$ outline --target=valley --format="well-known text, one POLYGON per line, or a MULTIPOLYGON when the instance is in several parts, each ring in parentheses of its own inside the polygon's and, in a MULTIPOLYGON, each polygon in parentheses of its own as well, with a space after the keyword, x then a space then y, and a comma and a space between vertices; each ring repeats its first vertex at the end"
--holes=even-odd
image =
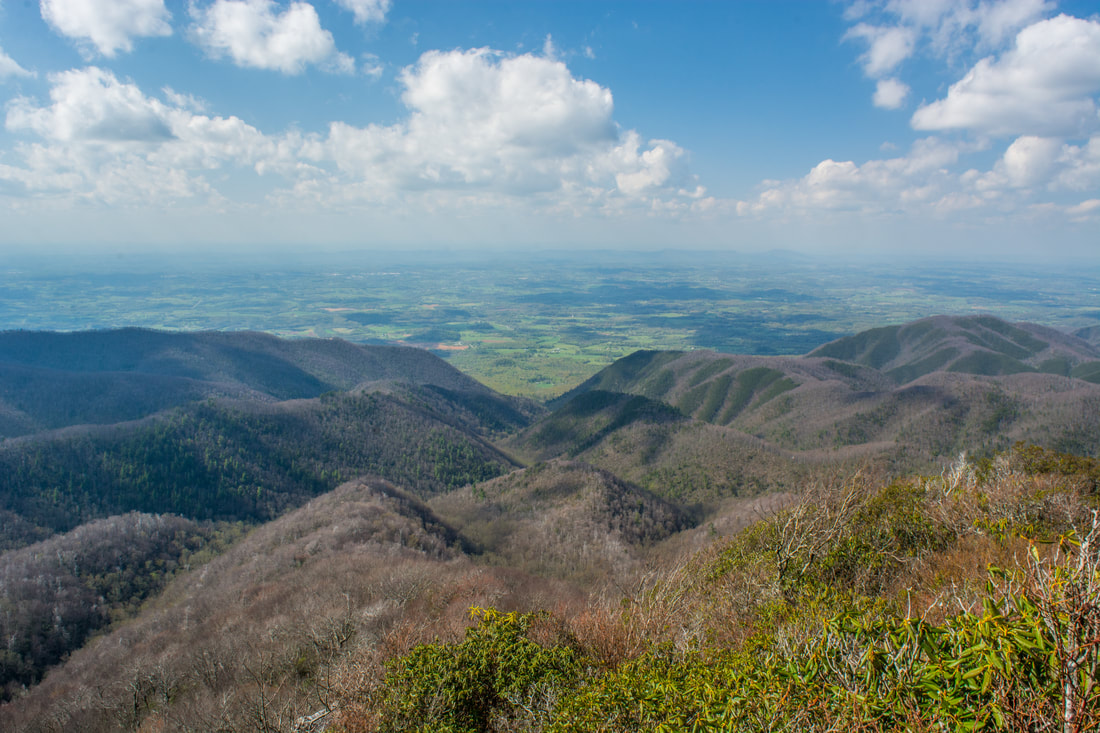
POLYGON ((840 0, 836 2, 407 2, 400 0, 0 0, 0 733, 1092 733, 1100 730, 1100 18, 1097 0, 840 0))
POLYGON ((971 263, 842 261, 787 252, 758 253, 657 251, 632 253, 628 266, 620 253, 595 251, 580 256, 571 252, 499 253, 480 258, 433 251, 419 258, 384 253, 281 255, 260 271, 252 259, 136 257, 14 260, 0 268, 0 322, 8 329, 75 331, 129 326, 180 331, 255 330, 286 337, 338 338, 358 343, 410 345, 431 349, 460 370, 499 392, 545 400, 561 395, 617 359, 639 350, 706 350, 755 355, 801 355, 838 337, 942 313, 986 314, 1010 321, 1026 321, 1067 331, 1096 326, 1100 317, 1100 275, 1093 269, 1072 269, 1043 264, 971 263))
MULTIPOLYGON (((932 317, 837 338, 799 355, 743 355, 699 349, 639 350, 614 361, 546 403, 496 392, 425 349, 311 338, 287 339, 255 332, 116 330, 0 333, 0 549, 0 631, 5 639, 0 724, 5 730, 292 730, 314 712, 333 730, 370 730, 392 718, 383 664, 424 643, 468 635, 469 608, 551 613, 561 626, 539 642, 609 671, 647 654, 648 644, 671 632, 695 634, 736 615, 847 583, 860 597, 890 599, 907 582, 912 592, 933 592, 920 568, 943 552, 1007 553, 1020 536, 1061 531, 1082 521, 1100 479, 1100 348, 1091 329, 1071 332, 984 315, 932 317), (770 564, 780 601, 764 593, 733 608, 705 603, 690 573, 741 579, 721 592, 736 595, 748 578, 714 570, 734 547, 840 502, 827 535, 796 578, 770 564), (869 577, 858 559, 847 571, 823 558, 843 548, 864 558, 894 558, 869 577), (944 499, 949 471, 959 471, 960 496, 944 499), (903 504, 918 524, 897 535, 903 504), (1007 493, 994 506, 969 494, 1007 493), (643 629, 672 613, 648 642, 643 629), (877 540, 858 534, 883 520, 877 540)), ((750 552, 770 558, 770 540, 750 552)))

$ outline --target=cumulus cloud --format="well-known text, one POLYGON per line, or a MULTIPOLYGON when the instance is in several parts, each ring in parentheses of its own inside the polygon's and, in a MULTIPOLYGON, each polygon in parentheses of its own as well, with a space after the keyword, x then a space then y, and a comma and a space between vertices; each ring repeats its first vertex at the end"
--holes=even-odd
POLYGON ((96 67, 50 74, 52 105, 40 108, 30 99, 23 97, 14 100, 9 108, 6 123, 10 131, 32 131, 49 140, 62 141, 80 140, 149 142, 169 139, 172 135, 165 117, 165 108, 160 102, 146 98, 135 85, 119 82, 111 72, 96 67))
POLYGON ((169 22, 171 17, 162 0, 41 0, 40 7, 42 17, 56 32, 79 41, 89 49, 93 48, 104 56, 113 57, 118 51, 131 52, 134 38, 172 35, 172 30, 169 22))
POLYGON ((1094 95, 1100 90, 1100 22, 1062 15, 1036 23, 1018 32, 1014 48, 998 58, 990 57, 981 60, 958 82, 951 86, 946 97, 919 108, 912 117, 913 128, 924 130, 964 129, 997 136, 1033 135, 1080 137, 1100 127, 1094 95))
POLYGON ((903 27, 882 27, 861 23, 848 30, 843 40, 855 38, 864 40, 869 44, 869 48, 861 57, 864 70, 867 75, 873 78, 892 72, 897 66, 912 54, 916 35, 911 29, 903 27))
POLYGON ((977 186, 984 189, 1008 187, 1015 188, 1033 187, 1048 182, 1057 165, 1062 148, 1062 140, 1029 136, 1021 136, 1010 145, 991 171, 977 182, 977 186))
POLYGON ((365 196, 384 196, 394 191, 474 191, 509 196, 550 195, 563 205, 597 202, 608 204, 610 198, 646 200, 664 196, 679 197, 678 190, 694 181, 686 169, 685 152, 669 140, 644 141, 635 131, 620 132, 613 118, 612 93, 591 80, 576 79, 561 60, 528 54, 513 56, 483 48, 464 51, 429 51, 398 76, 405 89, 401 99, 411 111, 408 120, 397 125, 357 127, 334 122, 326 139, 315 139, 306 149, 315 162, 333 161, 345 176, 357 179, 355 193, 365 196))
POLYGON ((987 142, 968 143, 932 137, 918 140, 905 155, 863 162, 823 160, 802 177, 784 181, 765 181, 755 199, 739 202, 735 208, 741 215, 780 217, 795 215, 815 216, 827 213, 848 213, 863 217, 894 215, 941 218, 964 212, 974 216, 995 215, 998 220, 1067 211, 1067 193, 1100 189, 1100 134, 1080 146, 1068 144, 1062 139, 1027 135, 1016 138, 986 171, 965 167, 966 156, 986 149, 987 142))
POLYGON ((26 77, 34 75, 22 67, 13 59, 0 48, 0 82, 11 77, 26 77))
POLYGON ((910 91, 909 86, 894 78, 878 80, 873 98, 873 102, 876 107, 886 109, 898 109, 903 105, 910 91))
POLYGON ((619 190, 629 195, 635 195, 659 189, 673 179, 682 167, 681 162, 684 154, 684 150, 670 140, 651 140, 649 149, 639 152, 640 142, 635 137, 629 146, 620 148, 619 156, 628 156, 627 165, 622 166, 623 170, 615 175, 616 184, 619 190))
POLYGON ((846 8, 845 17, 851 21, 860 21, 846 32, 842 41, 859 40, 866 42, 868 48, 859 58, 866 76, 878 80, 873 101, 879 107, 893 110, 902 106, 902 82, 895 77, 902 63, 917 53, 947 60, 953 64, 977 50, 983 52, 1001 48, 1021 29, 1034 23, 1052 10, 1052 3, 1043 0, 940 0, 858 0, 846 8))
POLYGON ((410 127, 420 134, 441 135, 468 149, 531 148, 567 154, 588 145, 615 139, 616 129, 611 117, 613 109, 612 92, 592 81, 575 79, 563 62, 529 54, 512 57, 484 48, 449 52, 431 51, 423 54, 417 64, 402 71, 401 81, 406 87, 401 99, 414 112, 410 127))
POLYGON ((272 0, 217 0, 207 7, 192 6, 191 13, 195 22, 191 32, 197 41, 213 58, 230 57, 237 66, 279 71, 288 74, 300 74, 310 64, 329 71, 348 73, 354 71, 354 60, 338 51, 331 33, 322 28, 315 8, 307 2, 294 1, 282 13, 272 0))
POLYGON ((1058 172, 1053 182, 1056 187, 1072 190, 1081 191, 1100 188, 1100 135, 1095 135, 1082 145, 1063 145, 1058 161, 1058 172))
POLYGON ((955 188, 949 169, 967 148, 957 143, 948 143, 936 138, 926 138, 915 143, 907 155, 889 159, 872 160, 860 165, 852 161, 823 160, 802 178, 783 182, 768 182, 755 201, 739 202, 737 211, 742 214, 791 213, 821 211, 850 211, 863 214, 872 214, 900 210, 906 208, 934 206, 955 188))
POLYGON ((865 75, 876 80, 873 103, 882 109, 903 107, 912 90, 900 77, 905 60, 918 53, 968 70, 940 98, 921 104, 909 120, 914 129, 932 132, 965 132, 985 146, 1005 138, 1000 154, 987 170, 964 169, 958 159, 930 169, 911 166, 919 148, 949 150, 952 144, 929 137, 906 156, 863 162, 824 160, 801 179, 766 183, 757 199, 740 203, 740 212, 849 210, 867 213, 918 211, 923 215, 967 210, 1012 213, 1066 212, 1065 192, 1090 190, 1100 186, 1100 114, 1096 97, 1100 90, 1100 21, 1060 15, 1049 17, 1056 7, 1046 0, 860 0, 849 5, 844 16, 854 24, 843 39, 865 41, 868 47, 860 59, 865 75))
POLYGON ((1022 136, 1013 142, 1003 154, 1001 163, 1005 174, 1010 184, 1016 187, 1033 186, 1047 180, 1054 166, 1062 146, 1060 140, 1031 136, 1022 136))
POLYGON ((487 49, 427 52, 398 76, 408 116, 397 124, 357 126, 336 120, 323 132, 266 134, 237 118, 207 116, 200 100, 167 88, 159 98, 97 66, 50 75, 49 102, 20 97, 9 106, 5 125, 12 133, 38 136, 38 141, 17 146, 25 166, 3 168, 0 178, 24 186, 29 196, 68 187, 74 196, 97 201, 149 200, 153 196, 221 197, 204 172, 215 170, 249 171, 266 178, 271 200, 299 207, 379 208, 423 211, 446 206, 463 211, 502 205, 562 213, 639 210, 661 215, 704 209, 714 204, 689 170, 687 152, 670 140, 647 140, 634 130, 623 130, 614 122, 612 92, 592 81, 574 77, 562 61, 530 54, 513 55, 487 49), (126 183, 160 174, 164 181, 147 189, 126 183))
POLYGON ((937 55, 952 57, 968 49, 994 49, 1012 38, 1016 32, 1053 11, 1054 3, 1044 0, 982 0, 978 3, 971 0, 888 0, 865 8, 865 14, 873 12, 883 22, 909 29, 927 38, 929 51, 937 55))
POLYGON ((1008 0, 1004 2, 982 2, 973 13, 980 38, 985 45, 995 47, 1012 38, 1017 31, 1029 25, 1054 9, 1054 4, 1045 0, 1008 0))
POLYGON ((357 24, 364 24, 374 22, 383 22, 392 4, 391 0, 336 0, 338 5, 353 13, 357 24))
POLYGON ((43 106, 23 96, 9 104, 5 128, 14 133, 32 133, 42 141, 17 146, 15 152, 23 157, 24 167, 7 165, 0 169, 0 179, 20 185, 27 195, 66 196, 70 199, 120 204, 202 197, 209 200, 219 196, 200 172, 225 166, 273 166, 283 159, 279 144, 237 118, 207 117, 192 110, 199 105, 194 99, 166 89, 164 101, 144 95, 137 86, 98 66, 50 74, 50 102, 43 106))

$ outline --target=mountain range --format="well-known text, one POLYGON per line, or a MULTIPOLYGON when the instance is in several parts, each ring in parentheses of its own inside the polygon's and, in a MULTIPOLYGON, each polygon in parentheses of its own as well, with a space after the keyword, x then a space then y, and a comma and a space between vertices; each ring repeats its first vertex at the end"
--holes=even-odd
POLYGON ((0 729, 72 729, 137 729, 154 714, 172 730, 255 729, 256 701, 267 696, 273 729, 286 730, 319 704, 323 678, 349 646, 389 637, 421 617, 458 625, 468 605, 552 607, 580 603, 610 580, 623 582, 717 534, 730 534, 818 483, 857 469, 891 475, 938 470, 962 450, 989 457, 1021 441, 1087 456, 1100 454, 1100 334, 1088 329, 1072 334, 986 316, 936 317, 841 338, 800 357, 747 356, 703 351, 641 351, 618 360, 548 405, 495 393, 424 350, 313 339, 285 340, 259 333, 171 333, 134 329, 76 333, 0 332, 0 637, 10 640, 0 662, 0 729))

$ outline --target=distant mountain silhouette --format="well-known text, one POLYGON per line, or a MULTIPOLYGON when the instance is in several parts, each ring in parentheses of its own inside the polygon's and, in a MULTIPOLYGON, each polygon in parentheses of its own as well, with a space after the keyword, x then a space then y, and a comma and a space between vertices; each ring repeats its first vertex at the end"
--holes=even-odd
POLYGON ((902 325, 874 329, 828 343, 810 352, 809 357, 829 357, 874 368, 881 371, 901 385, 935 371, 942 371, 994 376, 1030 372, 1086 377, 1094 374, 1100 366, 1100 347, 1078 336, 1027 323, 1012 324, 990 316, 953 317, 937 316, 902 325))
POLYGON ((337 339, 284 339, 256 332, 215 332, 177 333, 130 328, 113 330, 66 333, 16 331, 0 332, 0 439, 78 424, 106 424, 137 419, 168 408, 211 397, 267 402, 315 397, 332 390, 348 390, 362 384, 388 381, 433 387, 509 404, 514 409, 533 409, 522 400, 503 398, 425 350, 392 346, 361 346, 337 339))
MULTIPOLYGON (((1018 439, 1035 441, 1064 450, 1093 455, 1100 451, 1096 437, 1100 432, 1100 349, 1078 337, 1031 324, 1010 324, 995 318, 938 316, 903 325, 874 329, 827 344, 802 357, 759 357, 700 351, 638 351, 612 364, 550 404, 555 410, 514 439, 516 450, 547 458, 547 446, 560 445, 563 455, 578 455, 609 437, 609 425, 626 418, 607 414, 606 407, 620 404, 607 393, 626 393, 674 407, 684 416, 756 438, 791 457, 817 461, 826 457, 887 455, 913 469, 959 450, 1005 449, 1018 439), (602 409, 589 410, 598 401, 602 409)), ((679 429, 662 429, 667 441, 679 429)))

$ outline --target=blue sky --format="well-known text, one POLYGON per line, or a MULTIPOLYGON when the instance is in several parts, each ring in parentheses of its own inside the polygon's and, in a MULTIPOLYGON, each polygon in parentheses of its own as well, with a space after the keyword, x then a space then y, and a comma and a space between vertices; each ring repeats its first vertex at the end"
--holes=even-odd
POLYGON ((430 249, 659 248, 758 250, 785 248, 821 254, 1030 257, 1095 261, 1100 251, 1100 21, 1095 3, 1045 0, 858 0, 851 2, 405 2, 401 0, 0 0, 0 252, 430 249))

